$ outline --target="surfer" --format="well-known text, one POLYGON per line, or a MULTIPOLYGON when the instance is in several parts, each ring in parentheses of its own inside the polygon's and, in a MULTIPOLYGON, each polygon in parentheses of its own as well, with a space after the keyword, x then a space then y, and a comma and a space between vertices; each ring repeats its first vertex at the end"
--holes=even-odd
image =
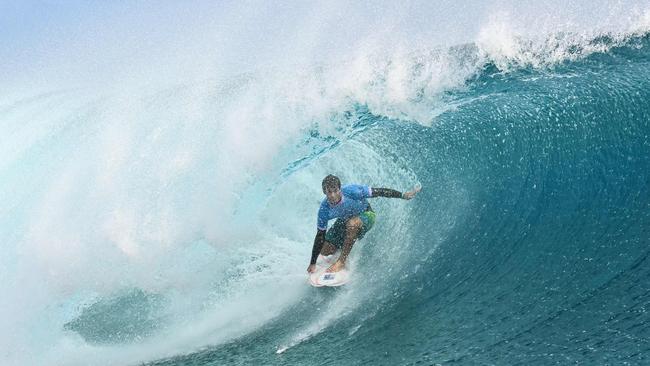
POLYGON ((312 274, 316 269, 316 262, 319 254, 326 256, 334 253, 337 249, 341 249, 341 253, 337 261, 328 268, 327 272, 337 272, 345 268, 345 263, 355 241, 362 238, 373 226, 375 221, 375 214, 366 198, 382 197, 399 198, 410 200, 422 189, 418 186, 410 191, 402 193, 396 190, 385 188, 372 188, 366 185, 350 184, 342 187, 339 178, 333 175, 327 175, 322 182, 322 189, 326 197, 321 203, 318 213, 317 226, 317 231, 313 246, 311 260, 307 271, 312 274), (327 230, 328 221, 335 218, 337 219, 331 228, 327 230))

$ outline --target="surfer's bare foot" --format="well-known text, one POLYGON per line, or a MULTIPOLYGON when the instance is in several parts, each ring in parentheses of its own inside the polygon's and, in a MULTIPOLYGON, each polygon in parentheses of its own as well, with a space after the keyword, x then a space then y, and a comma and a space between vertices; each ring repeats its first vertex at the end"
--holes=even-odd
POLYGON ((335 263, 330 266, 327 270, 327 272, 338 272, 343 269, 345 268, 345 264, 340 261, 336 261, 335 263))

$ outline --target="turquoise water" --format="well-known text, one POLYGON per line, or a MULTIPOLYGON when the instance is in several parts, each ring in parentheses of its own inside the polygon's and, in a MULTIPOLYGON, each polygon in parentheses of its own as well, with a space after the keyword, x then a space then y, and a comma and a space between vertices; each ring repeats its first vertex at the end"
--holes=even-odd
POLYGON ((490 65, 466 84, 468 89, 447 95, 461 105, 438 116, 434 128, 376 117, 364 110, 357 120, 371 119, 373 126, 352 138, 358 143, 412 171, 425 188, 417 199, 408 204, 408 214, 398 222, 391 206, 378 208, 381 225, 365 239, 355 273, 355 283, 343 289, 312 289, 306 297, 260 329, 218 347, 154 364, 158 365, 223 364, 556 364, 645 364, 650 356, 648 317, 649 294, 650 162, 650 57, 647 36, 631 40, 631 44, 542 71, 525 68, 504 75, 490 65), (300 340, 300 330, 307 332, 320 317, 335 317, 323 330, 300 340), (297 344, 277 356, 272 351, 299 340, 297 344), (385 254, 399 251, 399 261, 386 259, 385 254))
POLYGON ((576 37, 564 32, 538 38, 481 39, 465 44, 365 54, 291 70, 269 68, 218 80, 207 78, 165 87, 146 85, 124 90, 52 87, 46 92, 8 92, 0 98, 0 212, 3 255, 0 259, 0 317, 3 365, 262 365, 599 364, 646 364, 650 362, 650 261, 650 39, 644 30, 576 37), (311 251, 322 176, 337 174, 345 181, 406 190, 419 183, 424 190, 412 201, 375 198, 376 225, 351 252, 352 282, 341 288, 311 288, 305 273, 311 251))

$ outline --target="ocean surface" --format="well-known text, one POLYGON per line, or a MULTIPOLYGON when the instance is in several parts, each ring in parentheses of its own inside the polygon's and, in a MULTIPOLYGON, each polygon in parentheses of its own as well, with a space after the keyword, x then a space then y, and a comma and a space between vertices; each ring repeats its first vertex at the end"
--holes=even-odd
POLYGON ((267 66, 218 78, 205 77, 165 86, 146 85, 133 89, 52 85, 31 90, 26 85, 0 93, 0 292, 0 362, 4 365, 526 365, 650 365, 650 12, 623 30, 513 35, 493 26, 472 41, 444 46, 391 49, 381 45, 380 52, 343 51, 339 59, 287 68, 267 66), (345 182, 407 190, 420 183, 422 191, 413 201, 379 198, 370 201, 377 214, 376 226, 354 246, 349 263, 353 273, 351 283, 340 288, 311 288, 306 273, 314 237, 321 179, 335 173, 345 182))

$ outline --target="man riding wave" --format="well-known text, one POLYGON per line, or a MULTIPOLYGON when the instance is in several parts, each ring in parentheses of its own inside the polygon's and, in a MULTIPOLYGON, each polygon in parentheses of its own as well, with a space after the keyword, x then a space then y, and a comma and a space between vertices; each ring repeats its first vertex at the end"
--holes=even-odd
POLYGON ((366 198, 382 197, 399 198, 410 200, 420 191, 422 187, 417 187, 410 191, 404 193, 388 188, 372 188, 365 185, 349 184, 342 187, 339 178, 333 175, 327 175, 322 182, 322 189, 326 197, 322 202, 318 211, 317 231, 313 246, 311 260, 307 271, 312 274, 316 269, 316 262, 319 254, 326 256, 335 253, 337 249, 341 249, 341 253, 337 261, 328 268, 326 272, 337 272, 345 268, 347 258, 356 240, 361 238, 373 227, 375 220, 375 214, 366 198), (327 230, 328 221, 336 218, 335 222, 329 230, 327 230))

